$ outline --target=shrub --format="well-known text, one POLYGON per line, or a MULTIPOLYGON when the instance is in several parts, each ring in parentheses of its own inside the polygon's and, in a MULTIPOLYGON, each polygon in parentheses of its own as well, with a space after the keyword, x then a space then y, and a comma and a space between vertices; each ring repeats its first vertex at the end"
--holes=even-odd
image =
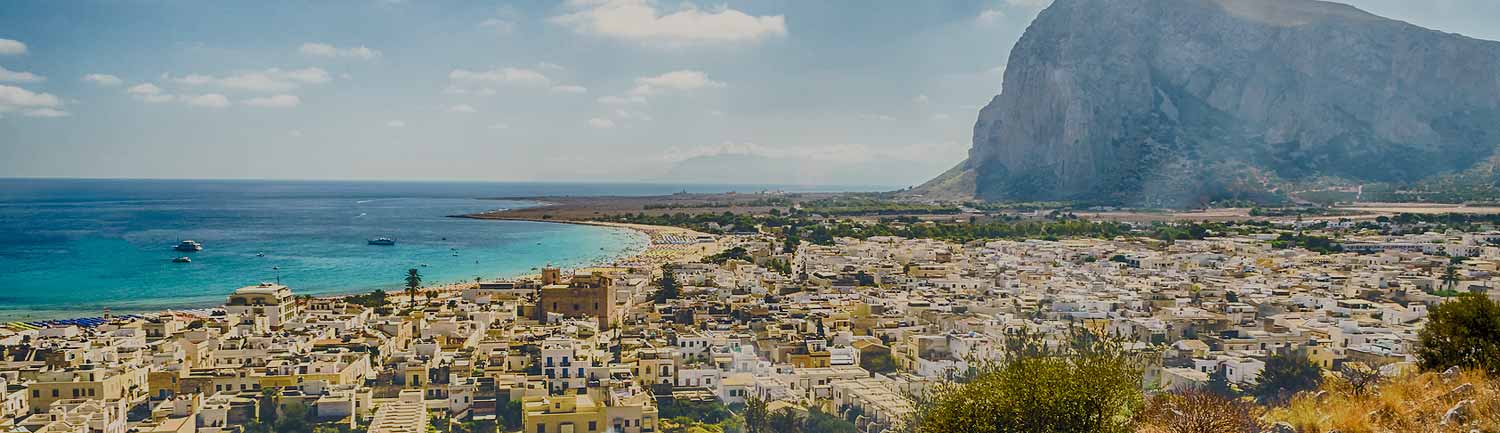
POLYGON ((1493 374, 1500 374, 1500 305, 1481 295, 1465 294, 1442 303, 1430 311, 1427 324, 1420 333, 1420 346, 1417 351, 1423 369, 1438 371, 1453 367, 1481 369, 1493 374))
POLYGON ((1140 419, 1140 433, 1255 433, 1261 431, 1262 426, 1259 420, 1259 408, 1251 404, 1238 400, 1231 400, 1204 390, 1188 390, 1179 392, 1162 394, 1151 399, 1140 419))
POLYGON ((909 429, 918 433, 1053 432, 1133 432, 1134 418, 1144 404, 1141 390, 1142 374, 1133 356, 1126 353, 1117 342, 1100 339, 1089 333, 1075 333, 1066 337, 1072 343, 1050 348, 1041 336, 1025 334, 1014 336, 1007 341, 1005 360, 999 363, 981 366, 969 382, 938 385, 918 400, 916 413, 908 422, 909 429))

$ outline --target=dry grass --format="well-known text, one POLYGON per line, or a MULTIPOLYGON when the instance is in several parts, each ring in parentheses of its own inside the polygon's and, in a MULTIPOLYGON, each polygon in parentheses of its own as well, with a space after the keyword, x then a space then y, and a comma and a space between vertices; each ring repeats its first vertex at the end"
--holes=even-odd
POLYGON ((1468 371, 1446 381, 1437 373, 1410 374, 1380 383, 1373 391, 1358 397, 1350 384, 1340 379, 1328 378, 1322 388, 1322 397, 1307 393, 1297 396, 1287 406, 1271 410, 1264 418, 1270 423, 1286 421, 1300 432, 1320 433, 1336 430, 1342 433, 1381 432, 1468 432, 1475 429, 1486 432, 1500 432, 1500 382, 1480 371, 1468 371), (1445 413, 1463 400, 1474 400, 1471 421, 1461 425, 1441 425, 1445 413), (1465 395, 1452 395, 1452 391, 1465 383, 1472 384, 1472 390, 1465 395))

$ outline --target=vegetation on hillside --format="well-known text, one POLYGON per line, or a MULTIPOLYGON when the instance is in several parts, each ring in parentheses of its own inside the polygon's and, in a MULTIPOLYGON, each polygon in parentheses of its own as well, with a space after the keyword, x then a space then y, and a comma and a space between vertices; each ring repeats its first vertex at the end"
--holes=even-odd
POLYGON ((1144 398, 1140 388, 1142 373, 1134 356, 1112 341, 1099 338, 1089 332, 1078 332, 1071 336, 1069 345, 1052 346, 1040 335, 1022 333, 1008 338, 1004 361, 980 367, 970 378, 940 385, 917 399, 918 411, 906 424, 912 433, 1066 432, 1133 432, 1135 418, 1144 406, 1144 398))
POLYGON ((1500 305, 1485 296, 1476 294, 1463 294, 1436 306, 1429 312, 1428 321, 1420 335, 1421 343, 1417 351, 1422 367, 1427 370, 1440 371, 1453 367, 1484 370, 1492 374, 1500 374, 1500 305))

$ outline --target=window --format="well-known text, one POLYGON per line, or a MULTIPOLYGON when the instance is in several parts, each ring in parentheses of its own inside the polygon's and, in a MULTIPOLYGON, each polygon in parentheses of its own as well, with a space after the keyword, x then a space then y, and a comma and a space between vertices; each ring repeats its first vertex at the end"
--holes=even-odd
POLYGON ((60 397, 60 390, 56 389, 53 389, 51 393, 54 398, 60 397))
POLYGON ((543 424, 538 424, 536 429, 536 433, 545 433, 546 431, 546 426, 543 424))
POLYGON ((589 421, 588 424, 588 430, 591 431, 596 431, 597 429, 597 422, 595 421, 589 421))

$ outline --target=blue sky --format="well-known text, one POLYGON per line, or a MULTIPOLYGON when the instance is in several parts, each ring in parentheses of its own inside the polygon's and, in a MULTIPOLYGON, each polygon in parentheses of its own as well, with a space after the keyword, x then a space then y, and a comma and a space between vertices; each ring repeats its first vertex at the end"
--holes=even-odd
MULTIPOLYGON (((642 0, 517 1, 513 2, 382 0, 306 2, 67 1, 9 0, 0 15, 0 177, 101 177, 486 180, 682 180, 798 183, 907 185, 929 178, 965 157, 976 111, 999 91, 1007 51, 1047 0, 967 0, 936 2, 784 1, 677 2, 642 0), (746 162, 694 171, 681 166, 705 160, 746 162), (793 166, 791 171, 761 170, 766 164, 793 166)), ((1476 37, 1500 40, 1500 2, 1489 0, 1358 0, 1351 3, 1381 15, 1476 37)))

